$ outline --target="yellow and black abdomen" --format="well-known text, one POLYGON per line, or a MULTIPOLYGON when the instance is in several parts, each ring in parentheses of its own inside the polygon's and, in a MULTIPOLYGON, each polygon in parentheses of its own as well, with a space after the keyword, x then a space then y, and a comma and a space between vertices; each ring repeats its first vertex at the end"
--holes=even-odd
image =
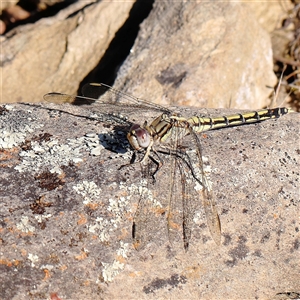
POLYGON ((251 112, 247 113, 235 114, 227 116, 216 117, 212 118, 208 117, 200 117, 196 116, 192 117, 187 120, 193 128, 194 132, 201 132, 221 128, 240 125, 250 123, 254 123, 266 120, 268 119, 277 118, 292 111, 284 107, 281 108, 265 109, 251 112))

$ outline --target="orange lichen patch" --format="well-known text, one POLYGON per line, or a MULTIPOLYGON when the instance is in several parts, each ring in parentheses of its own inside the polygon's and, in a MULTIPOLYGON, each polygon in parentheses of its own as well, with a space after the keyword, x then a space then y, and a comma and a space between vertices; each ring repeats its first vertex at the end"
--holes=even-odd
POLYGON ((125 216, 125 218, 131 222, 133 221, 133 216, 131 212, 126 212, 124 216, 125 216))
POLYGON ((20 237, 34 236, 33 235, 35 234, 31 231, 27 231, 29 232, 22 232, 20 233, 20 237))
POLYGON ((126 228, 122 228, 121 231, 121 235, 118 236, 118 239, 123 240, 127 237, 129 233, 127 229, 126 228))
POLYGON ((84 214, 80 213, 82 214, 79 214, 80 218, 77 222, 78 225, 82 225, 87 223, 87 220, 84 214))
POLYGON ((155 212, 156 216, 159 216, 165 213, 166 211, 166 209, 162 207, 158 206, 153 208, 154 210, 154 214, 155 212))
POLYGON ((202 138, 207 138, 207 134, 202 134, 202 138))
POLYGON ((278 214, 274 213, 273 216, 274 219, 278 219, 279 215, 278 217, 278 214))
POLYGON ((98 239, 98 236, 96 235, 92 235, 91 239, 92 238, 94 240, 98 239))
POLYGON ((88 280, 87 280, 83 283, 85 287, 86 286, 89 286, 90 285, 90 281, 88 280))
POLYGON ((63 265, 58 268, 62 271, 64 271, 69 268, 65 265, 63 265))
POLYGON ((20 251, 22 256, 26 257, 27 255, 27 250, 23 249, 20 250, 22 251, 20 251))
POLYGON ((123 256, 119 255, 117 256, 116 257, 116 261, 121 262, 119 263, 125 264, 126 262, 126 260, 123 256))
POLYGON ((99 204, 97 203, 89 203, 85 206, 88 206, 90 209, 95 210, 99 207, 99 204))
POLYGON ((24 232, 14 226, 9 228, 10 233, 17 235, 19 236, 17 237, 22 237, 33 236, 34 233, 32 231, 24 232))
POLYGON ((21 262, 22 261, 16 260, 13 261, 14 266, 18 266, 21 262))
POLYGON ((87 254, 85 251, 81 251, 81 254, 77 256, 75 256, 75 259, 78 260, 82 260, 86 258, 87 258, 88 255, 87 254))
POLYGON ((59 173, 57 177, 61 180, 65 179, 66 175, 65 172, 62 171, 60 174, 59 173))
POLYGON ((44 281, 48 280, 51 276, 51 274, 49 270, 47 269, 45 269, 43 270, 45 275, 43 279, 43 281, 44 281))
POLYGON ((121 198, 121 196, 125 197, 128 196, 128 192, 125 190, 121 190, 118 192, 118 196, 120 196, 121 198))
POLYGON ((170 219, 168 223, 170 229, 171 228, 179 231, 180 229, 181 231, 181 225, 177 223, 174 222, 170 219))
POLYGON ((58 297, 57 293, 50 293, 50 299, 53 300, 60 300, 62 299, 58 297))
POLYGON ((9 267, 10 267, 14 264, 12 262, 6 259, 2 259, 4 258, 0 259, 0 263, 1 265, 5 265, 9 267))
POLYGON ((2 149, 0 149, 0 167, 11 167, 19 162, 18 156, 20 149, 16 147, 8 150, 2 149))
POLYGON ((192 266, 190 267, 186 267, 183 273, 183 275, 187 278, 196 279, 200 278, 201 268, 200 266, 192 266))
POLYGON ((136 249, 139 249, 141 245, 141 242, 137 241, 133 243, 133 247, 136 249))
POLYGON ((137 271, 135 272, 129 273, 129 277, 135 278, 135 277, 143 275, 142 274, 142 272, 137 271))
POLYGON ((0 261, 0 265, 5 265, 9 267, 16 266, 17 266, 21 263, 20 262, 19 260, 13 260, 11 261, 5 258, 1 258, 0 261))

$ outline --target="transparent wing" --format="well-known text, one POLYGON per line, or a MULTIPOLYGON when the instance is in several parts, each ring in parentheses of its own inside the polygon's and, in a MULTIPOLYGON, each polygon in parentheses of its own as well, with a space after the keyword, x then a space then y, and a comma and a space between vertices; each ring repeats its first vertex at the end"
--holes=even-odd
POLYGON ((156 200, 152 192, 151 183, 153 180, 153 174, 157 167, 157 163, 153 163, 149 158, 146 165, 140 164, 142 171, 142 179, 139 185, 139 200, 138 204, 133 220, 132 234, 133 240, 133 244, 136 250, 140 250, 144 248, 151 240, 153 240, 158 230, 156 225, 160 223, 155 220, 163 211, 161 204, 156 200))
POLYGON ((149 110, 170 113, 170 110, 164 107, 154 103, 144 100, 135 97, 115 89, 109 86, 102 83, 90 83, 83 86, 82 91, 83 96, 79 96, 71 95, 60 93, 49 93, 44 96, 44 100, 48 102, 60 104, 64 103, 77 104, 95 104, 95 106, 98 106, 101 111, 114 112, 129 112, 134 109, 145 110, 149 110))
POLYGON ((185 250, 187 251, 188 249, 191 237, 192 230, 193 214, 194 213, 192 209, 191 210, 191 206, 193 199, 192 195, 188 187, 188 179, 185 171, 185 167, 183 165, 181 160, 177 159, 176 161, 180 175, 181 184, 182 200, 182 230, 184 246, 185 250))
POLYGON ((203 167, 203 163, 201 147, 199 139, 195 132, 190 127, 190 133, 196 147, 197 158, 199 167, 200 174, 192 174, 195 178, 202 186, 202 191, 201 189, 203 207, 205 212, 206 217, 209 230, 213 239, 217 245, 220 245, 221 239, 221 228, 219 216, 216 208, 215 199, 212 190, 211 185, 206 176, 203 167))
POLYGON ((169 152, 166 152, 170 157, 169 187, 167 214, 167 224, 169 240, 171 244, 175 241, 177 236, 180 231, 179 226, 182 231, 182 236, 185 251, 189 249, 188 248, 191 236, 192 220, 192 212, 190 208, 191 199, 192 195, 189 193, 185 168, 183 162, 187 163, 184 153, 179 150, 182 140, 182 135, 180 134, 180 130, 174 130, 169 145, 169 152), (181 202, 175 200, 178 198, 181 202), (181 184, 181 190, 179 187, 181 184))

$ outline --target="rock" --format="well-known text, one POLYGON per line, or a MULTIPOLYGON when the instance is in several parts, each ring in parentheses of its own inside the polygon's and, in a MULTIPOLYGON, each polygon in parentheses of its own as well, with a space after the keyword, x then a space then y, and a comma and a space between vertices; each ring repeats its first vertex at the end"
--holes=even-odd
POLYGON ((52 91, 63 91, 69 93, 76 93, 80 82, 96 66, 112 40, 116 32, 123 24, 128 16, 131 7, 134 3, 128 2, 124 4, 103 2, 91 3, 94 1, 78 1, 64 10, 54 17, 40 20, 36 23, 17 28, 14 33, 10 33, 2 43, 1 61, 3 78, 0 87, 2 92, 0 102, 24 102, 41 101, 43 94, 52 91))
POLYGON ((280 28, 283 21, 287 15, 289 10, 293 9, 294 5, 291 1, 286 1, 283 3, 282 1, 262 2, 256 2, 247 2, 247 6, 252 10, 256 17, 259 23, 267 32, 272 33, 276 29, 280 28))
MULTIPOLYGON (((120 166, 129 163, 132 154, 126 141, 127 120, 115 114, 109 115, 98 114, 99 119, 88 118, 94 111, 93 105, 87 112, 83 107, 31 104, 2 105, 0 112, 0 194, 1 234, 0 299, 97 299, 101 298, 110 299, 150 298, 195 299, 275 299, 276 294, 299 291, 299 165, 299 116, 294 113, 260 123, 212 131, 200 135, 203 153, 212 168, 205 168, 212 182, 222 227, 222 239, 220 247, 214 243, 208 231, 200 200, 196 197, 192 204, 194 208, 192 219, 194 225, 188 251, 184 252, 180 223, 173 224, 172 231, 176 233, 170 245, 166 228, 166 208, 169 188, 170 168, 168 155, 163 155, 164 165, 156 177, 156 182, 143 186, 140 166, 135 165, 118 170, 120 166), (143 193, 148 197, 143 200, 152 199, 151 213, 147 229, 152 238, 140 251, 134 249, 131 236, 134 213, 143 193)), ((235 111, 181 108, 180 112, 186 117, 195 114, 210 115, 224 115, 235 111)), ((131 121, 142 123, 146 119, 150 121, 157 113, 146 111, 136 112, 132 109, 126 113, 131 121)), ((181 184, 178 177, 172 200, 174 219, 181 204, 181 184)), ((195 193, 186 177, 186 193, 195 193)))
MULTIPOLYGON (((270 38, 257 21, 249 6, 242 3, 216 3, 212 2, 200 3, 191 2, 183 3, 163 2, 157 1, 149 17, 143 23, 130 55, 123 64, 117 78, 116 87, 150 100, 165 104, 193 105, 200 107, 214 107, 260 108, 269 105, 268 98, 276 81, 272 68, 272 54, 270 38)), ((54 17, 43 19, 34 24, 21 27, 8 34, 3 42, 2 61, 3 82, 0 87, 3 92, 1 102, 16 102, 39 101, 44 93, 54 91, 69 93, 76 93, 80 84, 87 75, 93 74, 93 70, 102 59, 114 37, 125 21, 138 16, 129 16, 133 3, 129 2, 123 4, 108 2, 79 1, 69 6, 54 17)), ((123 47, 126 42, 122 41, 119 48, 123 47)), ((97 75, 93 80, 100 81, 97 75)))
POLYGON ((2 10, 1 19, 1 26, 0 33, 1 35, 6 31, 7 27, 8 26, 17 22, 21 20, 27 19, 30 15, 30 13, 18 5, 12 5, 14 6, 10 6, 3 11, 2 10))
POLYGON ((11 1, 3 1, 1 4, 0 12, 2 13, 3 10, 14 5, 18 2, 17 0, 13 0, 11 1))
POLYGON ((171 1, 157 1, 154 5, 152 12, 142 25, 137 39, 130 55, 120 69, 115 86, 146 99, 167 105, 188 105, 202 107, 233 107, 243 109, 263 107, 269 105, 268 96, 273 92, 270 88, 277 82, 273 70, 271 42, 268 33, 264 31, 255 18, 250 7, 241 3, 214 2, 197 3, 193 2, 175 3, 171 1))

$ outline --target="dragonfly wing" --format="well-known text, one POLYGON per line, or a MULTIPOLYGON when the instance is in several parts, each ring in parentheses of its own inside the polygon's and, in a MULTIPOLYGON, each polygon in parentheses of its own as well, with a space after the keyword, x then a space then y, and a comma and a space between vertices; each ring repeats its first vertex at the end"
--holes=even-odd
POLYGON ((142 180, 139 186, 139 200, 137 208, 135 214, 134 214, 132 230, 133 244, 136 250, 140 250, 144 248, 148 243, 154 239, 154 235, 158 232, 156 226, 158 222, 154 221, 163 211, 162 207, 159 202, 156 201, 153 195, 151 187, 152 176, 153 172, 152 167, 153 167, 152 163, 148 160, 146 165, 140 164, 142 169, 142 180))
POLYGON ((120 113, 131 113, 134 111, 142 112, 143 111, 154 111, 161 112, 170 113, 170 110, 160 105, 143 100, 122 92, 115 89, 107 85, 100 83, 90 83, 83 86, 82 91, 83 96, 79 96, 71 95, 60 93, 49 93, 44 96, 44 100, 48 102, 59 104, 65 103, 82 105, 85 104, 93 104, 93 108, 98 109, 103 113, 109 113, 113 114, 120 113))
POLYGON ((215 203, 215 199, 212 190, 211 185, 206 176, 204 170, 203 165, 202 152, 200 142, 198 137, 190 127, 190 134, 194 142, 196 149, 198 165, 199 170, 193 174, 194 178, 201 184, 202 188, 201 195, 202 193, 202 202, 206 217, 209 230, 213 239, 217 245, 220 245, 221 239, 221 229, 219 216, 216 207, 215 203))
MULTIPOLYGON (((213 192, 203 185, 205 185, 205 183, 203 183, 202 196, 203 201, 203 205, 206 217, 209 230, 213 239, 217 245, 220 245, 221 241, 221 228, 220 221, 215 204, 213 192)), ((203 182, 207 181, 205 178, 203 182)))
POLYGON ((170 110, 160 105, 141 99, 120 91, 102 83, 89 83, 84 85, 82 89, 82 93, 85 97, 97 99, 96 102, 99 103, 104 103, 108 104, 108 103, 119 106, 123 106, 136 107, 142 109, 152 110, 162 112, 170 113, 170 110))
POLYGON ((66 103, 73 104, 76 100, 77 96, 52 92, 54 93, 49 93, 44 95, 44 97, 43 97, 45 101, 58 104, 66 103))
POLYGON ((189 188, 189 183, 191 180, 186 178, 188 178, 190 174, 187 175, 184 167, 179 159, 177 159, 178 168, 179 170, 181 183, 182 201, 182 229, 184 246, 185 250, 188 250, 189 244, 191 237, 193 222, 193 214, 194 212, 191 205, 193 202, 191 191, 189 188))

